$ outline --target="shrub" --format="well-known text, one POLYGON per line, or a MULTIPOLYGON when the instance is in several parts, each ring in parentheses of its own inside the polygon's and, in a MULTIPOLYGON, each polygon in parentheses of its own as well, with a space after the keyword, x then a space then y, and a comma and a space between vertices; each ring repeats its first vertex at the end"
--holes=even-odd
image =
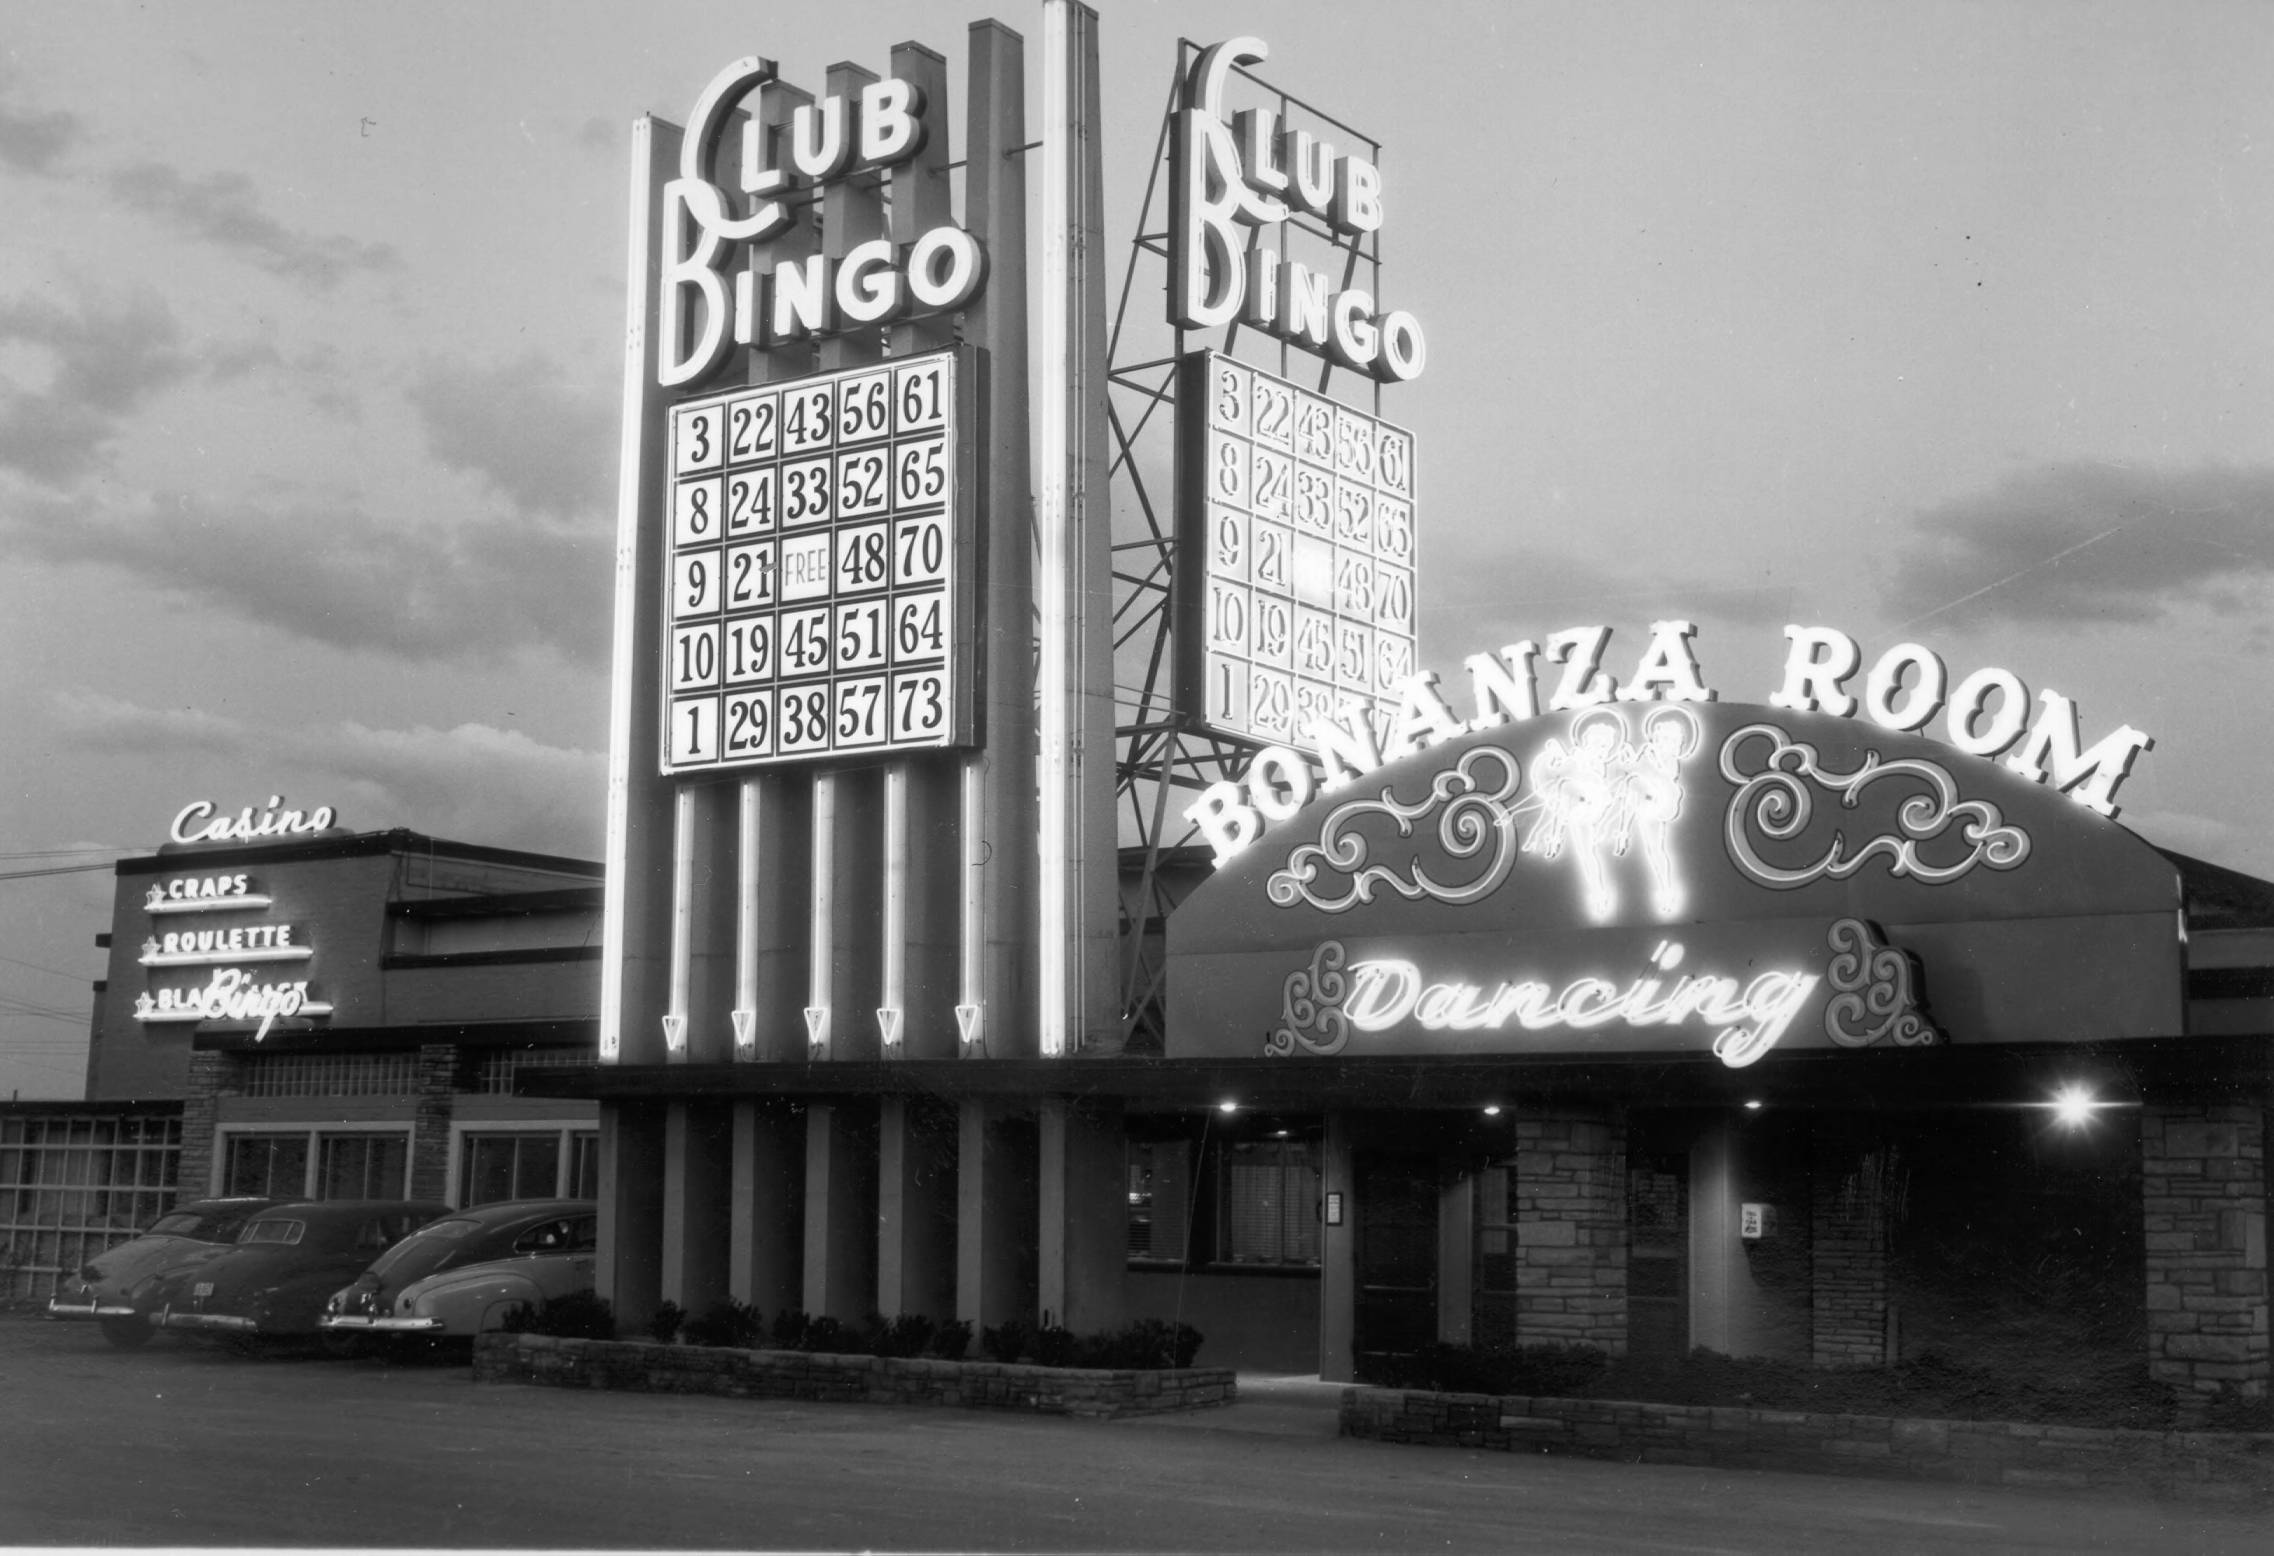
POLYGON ((699 1346, 746 1349, 757 1348, 764 1334, 760 1313, 755 1307, 733 1298, 712 1305, 704 1314, 686 1320, 683 1333, 688 1343, 699 1346))
POLYGON ((676 1302, 665 1300, 659 1304, 644 1326, 649 1337, 662 1344, 671 1344, 677 1340, 688 1315, 676 1302))
POLYGON ((809 1318, 797 1348, 810 1353, 865 1354, 866 1349, 857 1334, 836 1318, 823 1315, 809 1318))
POLYGON ((1024 1320, 1014 1317, 997 1326, 983 1328, 981 1335, 982 1348, 990 1359, 1003 1364, 1017 1363, 1025 1356, 1034 1336, 1034 1327, 1024 1320))
POLYGON ((774 1348, 785 1350, 805 1349, 804 1342, 810 1323, 808 1315, 803 1310, 785 1309, 776 1315, 771 1327, 770 1335, 774 1348))
POLYGON ((871 1316, 868 1338, 870 1351, 877 1356, 907 1358, 923 1355, 934 1338, 937 1326, 933 1320, 921 1314, 900 1314, 889 1320, 876 1315, 871 1316))
POLYGON ((522 1302, 507 1312, 500 1327, 507 1332, 529 1333, 561 1337, 606 1340, 615 1338, 616 1326, 610 1303, 589 1290, 568 1293, 537 1305, 522 1302))
POLYGON ((1182 1368, 1192 1366, 1203 1338, 1199 1331, 1187 1324, 1150 1318, 1133 1321, 1119 1329, 1083 1339, 1075 1348, 1073 1364, 1108 1369, 1141 1369, 1182 1368))
POLYGON ((966 1320, 954 1319, 938 1324, 925 1353, 945 1360, 958 1361, 964 1359, 969 1349, 973 1336, 973 1326, 966 1320))
POLYGON ((1034 1332, 1031 1341, 1031 1349, 1036 1364, 1047 1367, 1064 1367, 1075 1365, 1075 1355, 1081 1341, 1072 1331, 1054 1322, 1046 1322, 1034 1332))

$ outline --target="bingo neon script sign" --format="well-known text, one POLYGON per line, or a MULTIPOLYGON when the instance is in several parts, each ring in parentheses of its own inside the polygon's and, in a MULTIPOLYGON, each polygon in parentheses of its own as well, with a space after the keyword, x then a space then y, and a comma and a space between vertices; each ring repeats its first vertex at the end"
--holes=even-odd
POLYGON ((1338 285, 1334 274, 1283 256, 1289 224, 1323 224, 1340 243, 1361 244, 1384 224, 1382 181, 1377 165, 1306 130, 1283 128, 1274 110, 1251 109, 1224 116, 1224 88, 1235 65, 1262 61, 1268 52, 1261 39, 1239 36, 1203 50, 1187 84, 1186 105, 1174 115, 1171 150, 1169 318, 1179 329, 1202 330, 1237 324, 1256 329, 1382 381, 1409 381, 1421 375, 1427 348, 1419 321, 1403 310, 1383 310, 1363 288, 1338 285))
POLYGON ((851 97, 836 93, 791 109, 780 162, 773 160, 767 94, 787 92, 772 61, 750 55, 722 69, 699 97, 681 146, 680 175, 662 188, 664 253, 659 282, 658 383, 667 388, 699 382, 718 369, 732 345, 764 347, 958 309, 978 294, 988 275, 984 248, 970 232, 949 223, 934 227, 903 246, 881 237, 856 244, 839 260, 819 253, 762 267, 757 248, 786 233, 811 196, 828 185, 911 162, 926 146, 925 98, 918 85, 897 77, 871 82, 851 97), (711 181, 711 165, 737 109, 743 108, 732 189, 711 181), (732 268, 747 250, 749 263, 732 268))

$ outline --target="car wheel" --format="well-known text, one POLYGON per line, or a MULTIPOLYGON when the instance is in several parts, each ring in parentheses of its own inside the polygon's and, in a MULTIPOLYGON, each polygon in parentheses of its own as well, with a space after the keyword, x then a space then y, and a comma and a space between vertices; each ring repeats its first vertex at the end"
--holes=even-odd
POLYGON ((155 1331, 147 1319, 138 1315, 130 1317, 113 1317, 100 1320, 99 1327, 104 1337, 112 1346, 123 1349, 137 1349, 148 1343, 155 1331))

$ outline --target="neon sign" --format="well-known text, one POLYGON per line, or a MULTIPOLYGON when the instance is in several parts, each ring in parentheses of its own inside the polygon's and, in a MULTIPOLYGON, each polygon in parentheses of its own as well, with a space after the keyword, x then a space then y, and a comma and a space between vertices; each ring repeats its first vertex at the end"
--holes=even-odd
POLYGON ((268 924, 204 930, 169 932, 145 941, 140 961, 143 966, 165 966, 254 960, 301 960, 314 956, 312 947, 294 944, 292 924, 268 924))
MULTIPOLYGON (((1669 935, 1650 943, 1639 967, 1617 973, 1481 975, 1469 965, 1447 972, 1400 948, 1332 939, 1317 943, 1307 964, 1284 978, 1279 1022, 1264 1040, 1269 1057, 1338 1055, 1361 1035, 1406 1034, 1406 1046, 1506 1049, 1496 1033, 1537 1034, 1542 1049, 1661 1047, 1656 1029, 1690 1029, 1704 1036, 1712 1054, 1730 1068, 1749 1067, 1788 1039, 1845 1048, 1930 1045, 1944 1038, 1920 1007, 1916 966, 1863 919, 1833 920, 1818 942, 1783 943, 1767 954, 1742 956, 1738 971, 1694 964, 1686 940, 1669 935), (1800 1018, 1821 1004, 1820 1019, 1804 1024, 1800 1018)), ((1725 946, 1700 961, 1729 956, 1725 946)))
POLYGON ((790 90, 777 81, 775 63, 751 55, 721 70, 699 97, 681 147, 680 175, 662 190, 665 253, 660 274, 658 383, 665 388, 700 381, 719 368, 731 344, 762 347, 961 308, 983 289, 988 269, 984 248, 973 234, 952 224, 934 227, 903 248, 884 237, 856 244, 839 260, 818 254, 759 271, 754 264, 735 272, 730 289, 724 274, 742 248, 765 243, 790 227, 797 195, 862 174, 906 164, 923 150, 928 136, 922 88, 899 77, 870 82, 852 100, 836 93, 794 108, 789 117, 786 164, 770 162, 767 93, 790 90), (736 192, 721 189, 708 178, 709 165, 738 106, 743 106, 736 192))
POLYGON ((1263 233, 1305 216, 1354 242, 1384 225, 1381 176, 1376 165, 1303 130, 1281 130, 1276 112, 1254 108, 1224 120, 1223 89, 1234 65, 1262 61, 1268 52, 1260 38, 1239 37, 1208 47, 1195 64, 1182 109, 1174 115, 1171 155, 1169 319, 1181 329, 1209 329, 1235 324, 1251 327, 1382 381, 1414 380, 1425 366, 1426 345, 1419 321, 1403 310, 1381 311, 1368 291, 1336 286, 1332 274, 1281 256, 1284 240, 1263 233))
POLYGON ((1553 861, 1568 850, 1583 880, 1586 911, 1599 922, 1617 910, 1619 895, 1609 861, 1626 856, 1631 843, 1640 843, 1654 908, 1661 919, 1679 914, 1686 896, 1675 869, 1670 833, 1683 805, 1682 765, 1698 749, 1702 736, 1696 717, 1679 703, 1654 707, 1641 718, 1639 743, 1633 739, 1624 711, 1607 707, 1590 708, 1571 720, 1572 745, 1550 737, 1536 765, 1541 789, 1531 803, 1541 819, 1525 839, 1522 849, 1553 861))
MULTIPOLYGON (((1378 766, 1470 734, 1555 713, 1632 703, 1680 704, 1716 701, 1695 658, 1692 622, 1656 621, 1633 673, 1623 684, 1603 668, 1612 630, 1599 626, 1574 628, 1466 658, 1472 713, 1464 720, 1447 702, 1434 671, 1399 680, 1393 706, 1378 711, 1347 702, 1333 717, 1314 717, 1305 730, 1308 752, 1277 743, 1256 752, 1242 781, 1214 782, 1184 814, 1210 843, 1219 864, 1254 843, 1271 824, 1291 818, 1317 795, 1345 789, 1378 766), (1561 667, 1543 702, 1542 665, 1561 667)), ((1948 744, 2057 790, 2104 818, 2118 814, 2115 791, 2154 739, 2126 724, 2087 747, 2081 743, 2075 702, 2051 689, 2040 691, 2033 723, 2027 686, 2008 670, 1976 670, 1953 689, 1942 658, 1916 643, 1897 644, 1874 663, 1861 703, 1843 689, 1863 663, 1860 649, 1848 635, 1827 627, 1787 626, 1788 652, 1782 684, 1767 700, 1774 707, 1864 718, 1892 732, 1920 733, 1941 714, 1948 744)), ((1601 795, 1612 757, 1567 749, 1560 759, 1571 784, 1548 828, 1584 853, 1590 904, 1601 918, 1607 898, 1592 869, 1607 836, 1622 853, 1613 802, 1601 795)), ((1672 745, 1643 762, 1658 773, 1630 789, 1629 836, 1653 859, 1652 829, 1678 811, 1680 802, 1664 770, 1672 745)), ((1673 901, 1680 890, 1669 874, 1654 874, 1653 889, 1673 901)))
POLYGON ((194 801, 175 816, 170 831, 170 841, 179 844, 254 840, 265 837, 319 833, 333 827, 336 815, 332 807, 321 806, 310 812, 283 808, 283 796, 271 794, 264 808, 243 807, 235 817, 215 814, 216 808, 211 801, 194 801))
POLYGON ((153 883, 147 890, 144 906, 153 915, 234 910, 269 906, 271 898, 252 892, 247 875, 237 874, 197 878, 178 878, 161 884, 153 883))
POLYGON ((264 985, 253 981, 252 975, 239 968, 218 968, 203 988, 146 992, 137 997, 134 1020, 147 1023, 196 1022, 208 1020, 259 1021, 253 1040, 262 1041, 276 1020, 283 1017, 329 1015, 333 1008, 329 1003, 310 999, 306 980, 264 985))

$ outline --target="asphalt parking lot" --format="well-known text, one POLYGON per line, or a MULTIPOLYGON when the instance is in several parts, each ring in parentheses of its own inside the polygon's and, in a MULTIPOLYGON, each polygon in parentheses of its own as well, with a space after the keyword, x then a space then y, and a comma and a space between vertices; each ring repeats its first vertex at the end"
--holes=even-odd
POLYGON ((474 1386, 464 1364, 393 1365, 304 1354, 241 1358, 214 1346, 162 1336, 141 1352, 113 1351, 90 1326, 0 1319, 0 1376, 8 1406, 0 1442, 0 1544, 29 1545, 1101 1550, 1466 1550, 1564 1552, 2049 1552, 2264 1553, 2274 1548, 2265 1514, 2100 1497, 2050 1496, 1868 1480, 1622 1465, 1337 1440, 1328 1389, 1256 1379, 1241 1406, 1175 1418, 1103 1423, 950 1411, 474 1386))

